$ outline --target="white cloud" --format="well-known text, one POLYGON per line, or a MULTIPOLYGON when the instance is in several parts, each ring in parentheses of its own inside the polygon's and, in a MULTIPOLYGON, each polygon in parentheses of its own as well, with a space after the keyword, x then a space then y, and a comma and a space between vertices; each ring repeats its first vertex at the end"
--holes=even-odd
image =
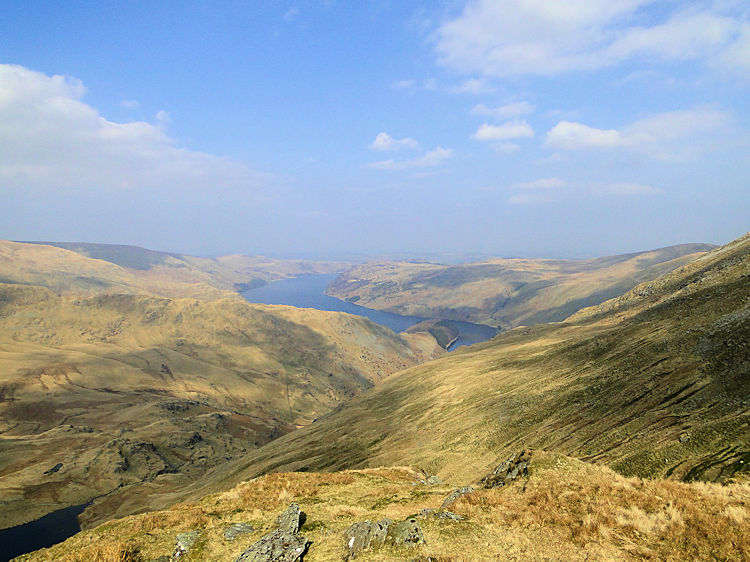
POLYGON ((283 18, 285 21, 289 22, 296 18, 296 17, 300 15, 300 11, 297 7, 293 7, 289 9, 284 13, 283 18))
POLYGON ((437 148, 417 158, 403 161, 395 161, 392 159, 371 163, 370 167, 380 170, 401 170, 419 168, 426 168, 438 166, 446 160, 451 158, 454 154, 452 150, 438 146, 437 148))
POLYGON ((660 193, 662 190, 646 184, 630 183, 611 183, 607 184, 590 184, 590 190, 595 193, 605 195, 607 194, 625 196, 634 195, 653 194, 660 193))
POLYGON ((484 79, 477 79, 473 78, 465 81, 461 84, 451 89, 450 92, 460 94, 471 94, 478 95, 480 94, 493 92, 497 89, 484 79))
POLYGON ((498 152, 507 154, 518 150, 522 147, 514 143, 508 142, 503 143, 497 143, 492 145, 493 149, 498 152))
POLYGON ((385 132, 380 132, 369 146, 369 148, 373 150, 386 151, 390 151, 402 149, 419 149, 419 143, 415 140, 407 137, 400 139, 395 139, 393 138, 385 132))
POLYGON ((600 148, 611 148, 623 145, 623 138, 619 131, 615 130, 604 130, 591 127, 578 123, 566 121, 561 121, 550 130, 547 134, 545 142, 545 146, 561 149, 600 148))
POLYGON ((508 203, 516 205, 541 204, 554 201, 554 199, 545 193, 521 193, 519 194, 514 194, 508 198, 508 203))
POLYGON ((698 108, 689 110, 682 110, 663 113, 636 121, 620 129, 599 129, 575 122, 561 121, 547 133, 544 145, 549 148, 566 150, 628 148, 644 151, 657 158, 671 158, 683 156, 696 150, 700 144, 708 142, 713 134, 725 134, 732 120, 727 113, 713 109, 698 108))
POLYGON ((482 124, 472 136, 473 140, 484 141, 490 141, 507 140, 517 138, 528 138, 534 136, 534 132, 531 126, 524 120, 513 120, 498 126, 486 124, 482 124))
POLYGON ((0 184, 3 188, 18 189, 36 188, 51 189, 80 188, 144 188, 149 189, 178 188, 182 190, 221 189, 257 190, 268 177, 251 170, 241 163, 224 158, 179 147, 164 131, 169 116, 164 112, 157 113, 157 124, 142 122, 115 123, 104 118, 92 107, 81 101, 87 91, 79 80, 63 76, 50 76, 15 65, 0 65, 0 184))
POLYGON ((655 0, 588 0, 584 2, 552 2, 540 0, 472 0, 466 5, 461 14, 438 29, 436 47, 440 63, 464 73, 496 77, 524 74, 552 75, 569 71, 591 70, 616 65, 637 57, 647 57, 651 60, 699 60, 744 71, 750 70, 750 22, 741 2, 716 2, 709 5, 702 2, 685 2, 660 3, 655 0))
POLYGON ((511 185, 512 189, 532 190, 539 189, 537 190, 557 189, 562 188, 567 186, 567 183, 560 179, 555 177, 543 178, 533 181, 516 183, 511 185))
POLYGON ((471 115, 488 116, 501 120, 515 118, 534 112, 534 106, 525 101, 520 101, 506 104, 495 108, 490 108, 482 104, 477 104, 471 111, 471 115))
POLYGON ((591 182, 587 183, 573 184, 556 177, 550 177, 527 182, 521 182, 510 185, 510 189, 517 192, 509 196, 508 203, 515 204, 536 204, 552 202, 573 194, 587 194, 591 196, 628 196, 660 194, 661 190, 650 185, 630 182, 612 183, 591 182))

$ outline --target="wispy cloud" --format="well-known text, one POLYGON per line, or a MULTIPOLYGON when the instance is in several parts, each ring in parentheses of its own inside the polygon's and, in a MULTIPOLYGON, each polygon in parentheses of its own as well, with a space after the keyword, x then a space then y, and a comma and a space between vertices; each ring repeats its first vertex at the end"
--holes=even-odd
POLYGON ((415 140, 407 137, 400 139, 395 139, 385 132, 380 132, 369 146, 369 148, 373 150, 384 151, 390 151, 402 149, 419 149, 419 143, 415 140))
POLYGON ((482 124, 472 136, 473 140, 484 141, 499 141, 520 138, 529 138, 534 136, 533 128, 524 120, 514 120, 500 125, 482 124))
POLYGON ((0 65, 0 186, 7 189, 63 189, 74 188, 102 190, 116 188, 203 190, 229 189, 246 190, 250 194, 259 192, 269 176, 253 171, 243 164, 229 159, 180 147, 165 131, 170 118, 164 110, 157 114, 155 124, 140 121, 120 123, 109 121, 83 101, 87 89, 80 81, 66 76, 50 76, 15 65, 0 65))
POLYGON ((552 177, 550 178, 543 178, 528 182, 521 182, 510 185, 511 189, 534 190, 559 189, 567 186, 566 182, 556 177, 552 177))
POLYGON ((437 148, 424 154, 417 158, 400 161, 396 161, 392 159, 371 163, 370 167, 380 170, 402 170, 418 168, 425 168, 434 167, 440 165, 449 159, 453 157, 454 153, 451 149, 440 147, 437 148))
POLYGON ((471 111, 471 115, 488 116, 500 120, 515 118, 532 113, 535 109, 533 105, 525 101, 509 103, 495 108, 488 107, 483 104, 478 104, 473 107, 471 111))
POLYGON ((731 123, 731 116, 722 110, 700 108, 662 113, 636 121, 619 129, 601 129, 575 122, 561 121, 547 133, 544 144, 546 147, 559 150, 577 150, 627 148, 641 151, 658 158, 678 158, 694 151, 699 145, 693 140, 700 136, 700 142, 705 143, 713 135, 726 133, 731 123))
POLYGON ((570 71, 592 70, 612 66, 637 58, 648 58, 650 62, 700 60, 712 65, 735 69, 745 73, 750 69, 750 15, 741 2, 687 2, 659 3, 655 0, 588 0, 584 2, 554 2, 503 0, 474 0, 468 2, 461 14, 438 29, 436 47, 440 63, 461 72, 496 77, 524 74, 552 75, 570 71), (642 10, 658 5, 653 22, 645 23, 642 10))
POLYGON ((297 7, 293 7, 289 9, 284 13, 283 18, 286 22, 290 22, 300 15, 300 11, 297 7))
POLYGON ((518 205, 525 205, 549 203, 557 201, 575 194, 600 197, 611 196, 624 196, 653 195, 661 192, 661 190, 650 185, 630 182, 611 183, 603 182, 591 182, 575 183, 563 180, 557 177, 548 177, 526 182, 518 182, 509 186, 510 190, 515 191, 508 199, 508 203, 518 205))
POLYGON ((467 80, 460 84, 449 89, 450 93, 463 94, 470 94, 477 95, 496 91, 496 88, 488 81, 484 79, 479 79, 473 78, 467 80))

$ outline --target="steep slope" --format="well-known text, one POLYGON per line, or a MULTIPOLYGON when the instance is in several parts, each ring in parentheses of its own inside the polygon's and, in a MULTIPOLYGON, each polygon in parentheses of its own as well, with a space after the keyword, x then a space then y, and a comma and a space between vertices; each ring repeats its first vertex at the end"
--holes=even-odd
POLYGON ((105 495, 84 514, 89 519, 106 518, 171 503, 163 499, 210 468, 317 418, 392 373, 442 352, 433 339, 432 348, 414 336, 402 337, 363 318, 345 314, 248 304, 240 299, 204 301, 121 294, 104 294, 88 297, 59 296, 42 287, 0 284, 0 521, 1 526, 13 525, 65 506, 85 502, 96 496, 105 495))
POLYGON ((637 284, 667 273, 714 247, 702 244, 686 244, 645 252, 585 260, 498 259, 484 262, 451 266, 425 263, 403 262, 377 262, 354 267, 338 277, 328 288, 328 294, 363 306, 407 315, 482 323, 505 329, 523 325, 562 320, 579 309, 600 303, 625 292, 637 284))
POLYGON ((214 471, 204 484, 191 490, 196 496, 269 471, 328 470, 408 463, 449 479, 467 481, 476 470, 485 470, 520 447, 542 448, 605 464, 626 475, 685 479, 723 480, 750 466, 750 235, 746 235, 650 283, 635 288, 629 295, 578 315, 565 323, 515 329, 487 342, 394 375, 379 386, 318 421, 214 471))
POLYGON ((173 298, 189 297, 206 299, 227 298, 229 291, 242 290, 271 281, 308 273, 330 273, 342 270, 346 265, 335 262, 310 262, 299 260, 277 260, 261 257, 234 255, 215 258, 206 258, 156 251, 133 246, 85 243, 39 242, 24 243, 0 241, 0 282, 42 285, 58 293, 87 295, 112 292, 136 294, 148 293, 173 298))
POLYGON ((234 560, 251 545, 275 529, 274 519, 295 501, 306 516, 298 533, 311 542, 304 557, 305 562, 345 560, 360 546, 347 532, 355 523, 393 521, 387 528, 392 529, 401 521, 414 521, 423 537, 423 543, 371 546, 357 553, 356 560, 675 560, 742 560, 750 556, 750 534, 745 532, 750 515, 750 483, 725 485, 627 479, 609 470, 557 455, 534 450, 531 455, 527 476, 499 489, 480 489, 464 495, 440 512, 441 505, 458 483, 427 482, 427 475, 409 468, 386 468, 330 473, 285 473, 268 475, 242 484, 226 492, 202 498, 198 503, 176 505, 169 510, 124 518, 81 533, 56 546, 21 557, 24 561, 87 562, 94 559, 105 562, 166 560, 176 551, 177 537, 193 537, 191 547, 178 558, 185 561, 234 560))

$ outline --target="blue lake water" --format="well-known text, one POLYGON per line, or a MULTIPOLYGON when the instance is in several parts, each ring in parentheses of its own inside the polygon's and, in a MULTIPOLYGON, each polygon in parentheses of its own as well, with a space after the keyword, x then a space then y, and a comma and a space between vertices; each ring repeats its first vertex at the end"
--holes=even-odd
POLYGON ((66 539, 80 531, 80 527, 77 518, 89 504, 76 505, 56 511, 36 520, 4 530, 0 530, 0 562, 5 562, 17 556, 36 550, 49 547, 66 539))
MULTIPOLYGON (((402 332, 426 318, 407 316, 375 310, 344 301, 324 294, 325 289, 336 277, 335 273, 330 275, 306 275, 274 282, 242 293, 245 299, 252 303, 289 305, 301 308, 313 308, 326 311, 339 311, 366 317, 397 332, 402 332)), ((459 339, 450 349, 489 340, 499 332, 493 327, 465 322, 450 321, 460 332, 459 339)))

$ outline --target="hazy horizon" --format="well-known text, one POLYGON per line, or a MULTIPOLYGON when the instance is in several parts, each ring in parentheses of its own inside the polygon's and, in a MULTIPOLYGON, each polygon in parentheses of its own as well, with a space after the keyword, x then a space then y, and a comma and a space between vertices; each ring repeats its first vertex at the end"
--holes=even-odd
POLYGON ((652 0, 591 1, 574 5, 525 1, 391 2, 355 6, 333 1, 210 4, 203 2, 111 5, 0 1, 0 213, 0 239, 123 244, 194 255, 241 254, 313 259, 396 257, 442 261, 490 257, 584 258, 641 251, 682 243, 725 243, 749 231, 750 187, 750 10, 740 1, 657 2, 652 0))

